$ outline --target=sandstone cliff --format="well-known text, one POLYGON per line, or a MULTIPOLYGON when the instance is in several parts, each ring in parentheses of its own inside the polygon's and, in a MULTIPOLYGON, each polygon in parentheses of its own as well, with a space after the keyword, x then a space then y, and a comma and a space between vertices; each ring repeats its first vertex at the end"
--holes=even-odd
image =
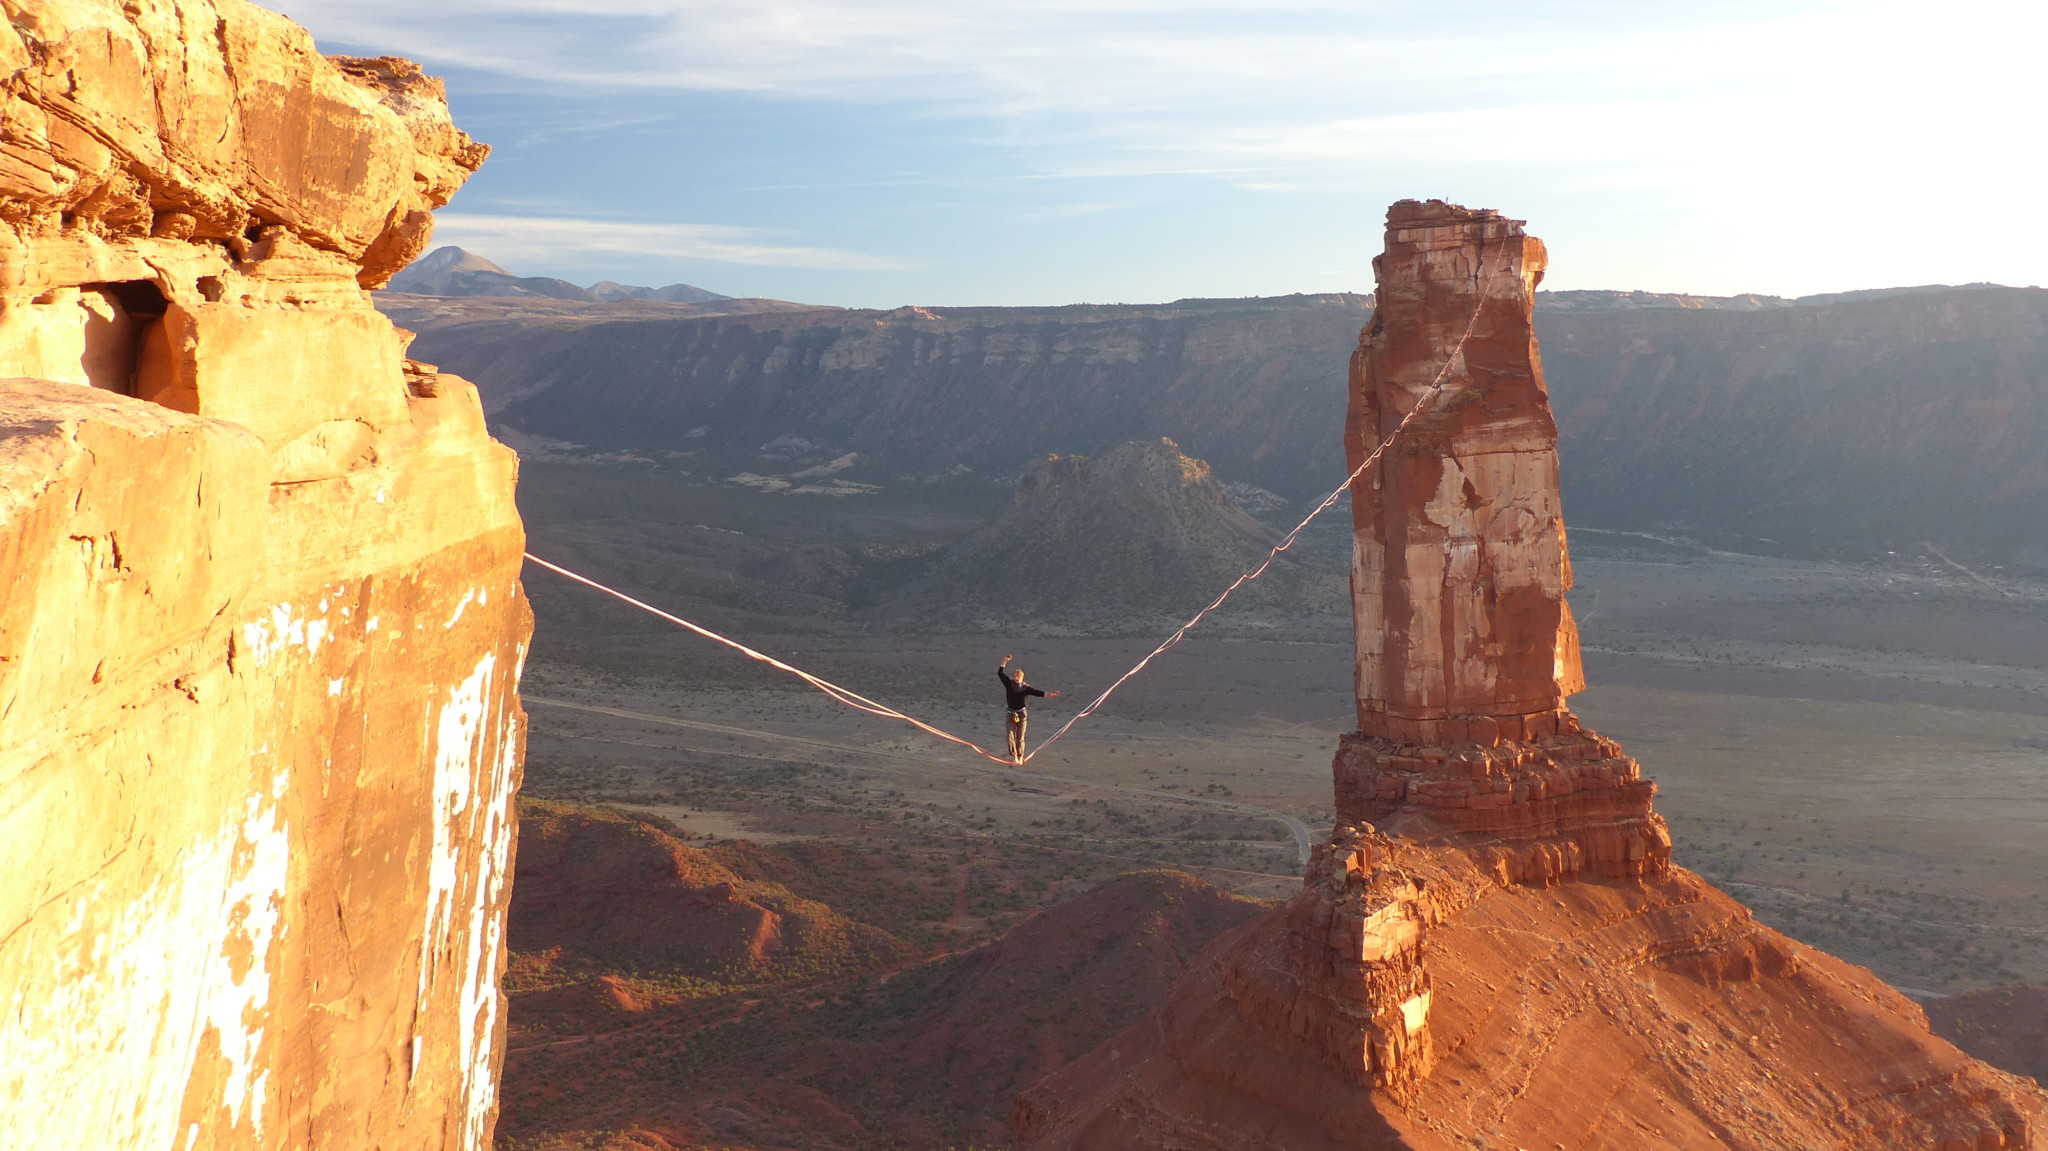
POLYGON ((808 311, 595 324, 564 331, 564 316, 542 326, 510 321, 462 322, 459 315, 421 327, 420 354, 480 381, 493 422, 536 435, 611 448, 704 452, 692 470, 752 468, 751 451, 783 436, 796 436, 874 461, 886 479, 962 466, 982 476, 1015 474, 1035 459, 1056 453, 1097 454, 1129 440, 1168 437, 1230 479, 1324 495, 1341 477, 1341 444, 1328 431, 1331 404, 1342 406, 1341 389, 1331 382, 1367 313, 1364 296, 1334 294, 1264 300, 1188 300, 1166 305, 808 311))
POLYGON ((516 459, 488 439, 474 388, 404 359, 406 336, 373 310, 367 294, 426 243, 432 216, 485 154, 451 125, 438 83, 399 59, 328 61, 291 22, 236 0, 56 0, 10 9, 0 60, 0 627, 0 1126, 16 1145, 55 1148, 482 1148, 490 1143, 501 1049, 498 977, 524 719, 514 694, 531 622, 518 582, 522 534, 511 499, 516 459))
POLYGON ((1554 734, 1564 697, 1582 686, 1576 633, 1564 596, 1570 585, 1558 491, 1557 435, 1535 350, 1530 301, 1547 263, 1544 248, 1509 220, 1481 217, 1462 227, 1442 227, 1423 208, 1400 206, 1390 215, 1387 251, 1374 262, 1380 278, 1377 309, 1352 363, 1351 410, 1344 437, 1352 471, 1399 430, 1385 457, 1352 493, 1355 539, 1352 581, 1360 732, 1429 746, 1554 734), (1425 414, 1402 431, 1402 420, 1420 404, 1425 414))
POLYGON ((1013 1120, 1029 1148, 1431 1149, 1470 1146, 1604 1148, 2043 1147, 2045 1096, 2031 1084, 1972 1060, 1930 1033, 1918 1008, 1872 976, 1760 926, 1736 901, 1669 863, 1670 839, 1635 760, 1576 721, 1564 702, 1580 685, 1576 649, 1562 597, 1569 583, 1549 406, 1530 322, 1543 247, 1497 213, 1406 201, 1390 210, 1377 314, 1354 359, 1349 448, 1359 460, 1419 407, 1407 431, 1354 488, 1359 731, 1342 739, 1334 762, 1338 825, 1288 906, 1217 941, 1154 1016, 1023 1093, 1013 1120))

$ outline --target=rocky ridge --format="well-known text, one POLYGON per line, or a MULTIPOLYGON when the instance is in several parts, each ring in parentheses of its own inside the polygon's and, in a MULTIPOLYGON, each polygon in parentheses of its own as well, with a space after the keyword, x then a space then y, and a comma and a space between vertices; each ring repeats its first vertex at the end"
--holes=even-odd
POLYGON ((1426 1149, 1496 1145, 1588 1148, 1849 1146, 2042 1147, 2048 1098, 2035 1086, 1970 1059, 1930 1033, 1917 1007, 1870 975, 1761 926, 1737 902, 1669 862, 1670 839, 1636 763, 1611 742, 1582 728, 1563 703, 1581 678, 1562 593, 1569 584, 1548 407, 1530 322, 1543 247, 1498 213, 1408 201, 1390 209, 1377 314, 1354 359, 1350 443, 1356 459, 1415 406, 1447 363, 1445 391, 1411 425, 1412 436, 1354 486, 1359 732, 1342 740, 1335 761, 1338 824, 1287 907, 1217 940, 1154 1016, 1021 1094, 1012 1119, 1026 1148, 1426 1149))
POLYGON ((707 303, 731 298, 681 282, 656 289, 603 280, 586 288, 554 277, 521 277, 484 258, 453 245, 438 248, 415 261, 390 279, 388 290, 395 293, 450 297, 537 297, 591 303, 631 299, 684 303, 707 303))
POLYGON ((756 978, 785 967, 811 972, 870 966, 904 957, 904 946, 883 931, 850 921, 824 904, 795 896, 780 884, 744 877, 704 852, 686 846, 649 823, 607 811, 539 801, 521 801, 521 837, 508 920, 508 946, 522 952, 549 953, 618 973, 649 970, 730 981, 756 978))
POLYGON ((229 0, 58 1, 13 7, 1 36, 0 151, 0 617, 0 955, 0 1127, 24 1147, 483 1148, 491 1143, 503 1031, 498 982, 524 728, 516 690, 532 621, 518 582, 523 533, 511 498, 517 458, 490 442, 474 387, 405 358, 406 336, 372 308, 368 294, 425 246, 432 217, 487 152, 451 124, 439 84, 402 59, 324 59, 303 30, 282 17, 229 0))
MULTIPOLYGON (((990 309, 815 310, 759 302, 571 304, 563 301, 385 300, 402 324, 422 330, 421 356, 481 381, 494 424, 603 451, 690 452, 705 461, 731 448, 718 476, 746 469, 745 451, 784 436, 800 436, 874 463, 849 478, 883 484, 956 466, 1008 477, 1047 453, 1097 454, 1122 441, 1169 436, 1227 480, 1252 483, 1293 499, 1319 498, 1343 476, 1344 365, 1369 314, 1368 295, 1329 295, 1140 306, 990 309), (654 308, 716 307, 725 317, 657 316, 654 308)), ((1535 319, 1563 450, 1562 486, 1578 524, 1691 536, 1715 546, 1862 557, 1931 541, 1967 562, 2048 564, 2048 477, 2034 448, 2048 432, 2048 290, 1984 286, 1883 290, 1780 302, 1635 293, 1539 293, 1535 319)))

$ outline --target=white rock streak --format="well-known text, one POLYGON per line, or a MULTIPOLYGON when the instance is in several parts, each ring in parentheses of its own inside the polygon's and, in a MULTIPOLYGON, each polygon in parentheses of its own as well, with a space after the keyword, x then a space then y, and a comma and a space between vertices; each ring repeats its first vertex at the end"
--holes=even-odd
POLYGON ((47 985, 33 995, 18 991, 0 1021, 0 1125, 23 1147, 84 1146, 77 1139, 89 1135, 98 1147, 154 1149, 179 1145, 179 1113, 201 1056, 210 1049, 223 1062, 221 1103, 236 1127, 247 1121, 261 1139, 269 1079, 258 1058, 272 983, 271 959, 286 899, 290 832, 279 804, 289 780, 281 767, 264 787, 253 788, 238 818, 168 858, 159 879, 145 895, 109 911, 98 887, 77 892, 67 913, 44 928, 56 936, 48 948, 58 958, 47 985))
MULTIPOLYGON (((447 1010, 437 1005, 452 1001, 456 1015, 452 1061, 465 1083, 460 1147, 481 1149, 497 1096, 492 1064, 500 1013, 497 968, 503 928, 500 906, 507 883, 513 827, 511 804, 517 745, 511 726, 511 687, 517 685, 518 667, 512 670, 513 683, 501 692, 497 683, 497 653, 488 653, 441 707, 435 729, 432 811, 433 840, 417 990, 417 1018, 427 1020, 447 1010)), ((444 1058, 424 1037, 414 1036, 413 1073, 444 1058)))
MULTIPOLYGON (((288 647, 304 648, 309 659, 316 655, 329 633, 329 624, 323 619, 296 616, 290 603, 274 605, 267 617, 260 617, 243 625, 241 638, 257 668, 263 667, 288 647)), ((328 605, 323 599, 321 606, 323 613, 328 605)))
POLYGON ((214 954, 202 1009, 204 1027, 215 1036, 221 1056, 229 1065, 223 1088, 223 1103, 238 1126, 245 1106, 260 1140, 268 1072, 255 1070, 266 1027, 261 1026, 271 993, 270 953, 280 934, 288 881, 289 831, 280 805, 288 775, 281 767, 273 776, 269 795, 251 794, 246 803, 223 903, 226 919, 223 946, 214 954))

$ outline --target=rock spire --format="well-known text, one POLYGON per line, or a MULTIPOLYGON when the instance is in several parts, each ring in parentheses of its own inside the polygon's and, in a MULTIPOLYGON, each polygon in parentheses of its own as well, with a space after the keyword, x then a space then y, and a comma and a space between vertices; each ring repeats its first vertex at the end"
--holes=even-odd
POLYGON ((1031 1151, 1441 1151, 1478 1146, 1567 1147, 1598 1151, 1711 1146, 1760 1151, 1799 1145, 2041 1149, 2048 1095, 1935 1039, 1917 1008, 1872 976, 1759 925, 1741 905, 1670 862, 1671 840, 1636 761, 1574 719, 1564 699, 1580 686, 1552 422, 1529 318, 1544 249, 1512 219, 1437 202, 1401 201, 1390 210, 1375 314, 1354 361, 1348 445, 1355 466, 1419 404, 1427 406, 1354 490, 1358 730, 1341 738, 1333 764, 1337 825, 1307 866, 1302 890, 1281 909, 1217 939, 1152 1017, 1019 1095, 1012 1122, 1031 1151))
POLYGON ((1353 359, 1346 444, 1353 469, 1420 404, 1424 408, 1352 491, 1355 538, 1353 584, 1359 728, 1366 735, 1424 744, 1492 743, 1554 733, 1566 696, 1583 687, 1576 632, 1565 597, 1571 583, 1558 486, 1557 441, 1531 321, 1535 290, 1547 263, 1543 244, 1522 232, 1522 222, 1438 202, 1403 201, 1389 212, 1385 253, 1376 259, 1376 310, 1353 359))
POLYGON ((1552 880, 1588 867, 1605 875, 1654 875, 1669 859, 1669 833, 1650 807, 1654 788, 1613 742, 1582 730, 1564 700, 1583 686, 1576 629, 1565 597, 1571 582, 1559 487, 1555 432, 1532 324, 1534 293, 1548 261, 1542 243, 1498 212, 1403 200, 1388 211, 1385 253, 1376 259, 1377 307, 1352 362, 1347 445, 1354 466, 1401 428, 1378 462, 1353 484, 1357 732, 1342 739, 1335 763, 1336 810, 1345 822, 1384 824, 1404 814, 1437 830, 1486 836, 1513 878, 1552 880))

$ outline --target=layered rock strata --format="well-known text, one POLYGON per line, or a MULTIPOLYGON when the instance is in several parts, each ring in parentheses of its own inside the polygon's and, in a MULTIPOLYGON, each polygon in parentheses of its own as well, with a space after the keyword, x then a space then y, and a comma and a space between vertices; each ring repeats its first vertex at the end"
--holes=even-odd
POLYGON ((1431 1149, 1458 1147, 1998 1148, 2048 1146, 2039 1088, 1970 1059, 1930 1033, 1917 1007, 1870 975, 1760 926, 1742 906, 1670 862, 1671 840, 1636 761, 1572 717, 1564 700, 1581 686, 1551 418, 1529 321, 1544 251, 1515 221, 1438 202, 1401 202, 1389 212, 1386 254, 1377 261, 1381 305, 1354 360, 1349 445, 1354 465, 1421 407, 1380 463, 1353 486, 1359 731, 1341 739, 1334 764, 1337 829, 1310 863, 1302 891, 1281 910, 1216 941, 1155 1016, 1020 1095, 1012 1120, 1028 1148, 1431 1149))
POLYGON ((491 1141, 503 1017, 498 985, 524 721, 515 692, 531 621, 518 582, 522 534, 512 500, 516 458, 490 441, 473 387, 405 358, 406 337, 372 309, 367 293, 425 244, 434 208, 480 163, 484 150, 452 127, 438 85, 401 60, 328 61, 291 22, 233 0, 57 1, 12 7, 0 47, 0 620, 0 1126, 19 1146, 119 1148, 485 1148, 491 1141))

